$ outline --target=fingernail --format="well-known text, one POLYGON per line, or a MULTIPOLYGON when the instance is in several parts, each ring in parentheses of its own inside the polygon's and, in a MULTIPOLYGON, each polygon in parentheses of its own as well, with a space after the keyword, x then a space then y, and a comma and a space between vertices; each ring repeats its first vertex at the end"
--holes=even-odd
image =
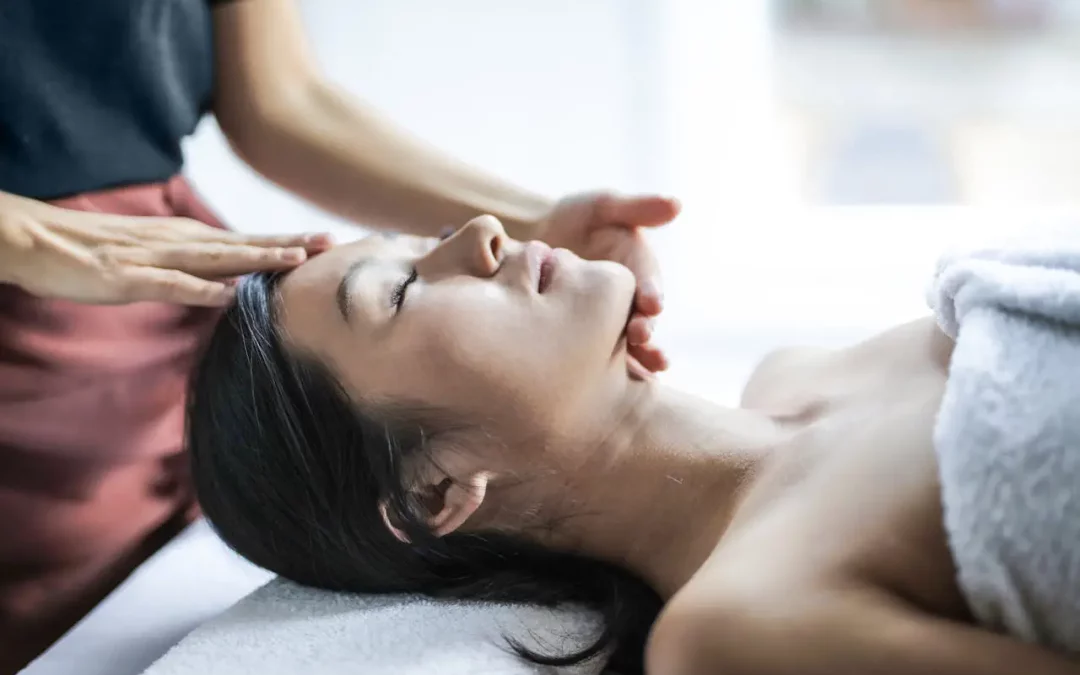
POLYGON ((659 303, 663 303, 663 295, 657 283, 650 280, 642 283, 641 288, 642 294, 654 298, 659 303))
POLYGON ((301 248, 291 248, 281 251, 279 255, 281 259, 287 262, 303 262, 306 258, 306 251, 301 248))
POLYGON ((303 241, 306 243, 322 243, 329 244, 333 242, 332 234, 323 232, 324 233, 313 233, 305 235, 303 241))

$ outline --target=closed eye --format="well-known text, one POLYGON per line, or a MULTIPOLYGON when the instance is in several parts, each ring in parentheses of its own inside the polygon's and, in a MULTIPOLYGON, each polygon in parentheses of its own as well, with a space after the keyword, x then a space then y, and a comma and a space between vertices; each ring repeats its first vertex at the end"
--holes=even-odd
POLYGON ((407 290, 410 284, 416 281, 418 277, 417 269, 414 267, 408 277, 395 285, 391 295, 391 301, 392 305, 396 311, 400 311, 404 302, 407 290))
MULTIPOLYGON (((402 307, 408 287, 418 279, 418 269, 414 267, 407 278, 396 284, 392 292, 391 299, 392 305, 396 311, 400 311, 402 307)), ((448 238, 453 235, 455 231, 453 227, 445 227, 441 232, 439 238, 440 242, 448 238)))

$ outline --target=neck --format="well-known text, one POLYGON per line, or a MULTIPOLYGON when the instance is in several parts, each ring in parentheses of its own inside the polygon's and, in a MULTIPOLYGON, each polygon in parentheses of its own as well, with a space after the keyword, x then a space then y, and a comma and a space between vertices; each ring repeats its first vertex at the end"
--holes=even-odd
POLYGON ((623 403, 607 421, 593 428, 592 452, 567 454, 579 458, 580 466, 558 473, 565 484, 551 488, 574 496, 573 502, 562 507, 566 512, 553 514, 560 525, 550 535, 551 543, 618 564, 634 572, 667 599, 685 584, 715 549, 735 511, 747 482, 778 439, 778 428, 768 416, 747 410, 726 408, 648 383, 633 387, 623 403))

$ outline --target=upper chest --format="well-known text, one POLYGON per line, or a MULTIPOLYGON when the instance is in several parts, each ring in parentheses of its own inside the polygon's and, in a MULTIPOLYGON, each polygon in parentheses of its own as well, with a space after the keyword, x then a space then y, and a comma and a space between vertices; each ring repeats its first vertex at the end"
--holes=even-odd
POLYGON ((786 364, 787 378, 782 370, 765 374, 771 382, 757 388, 754 401, 767 409, 770 405, 791 415, 790 432, 747 490, 729 529, 703 573, 754 575, 758 582, 807 588, 826 584, 856 582, 869 583, 937 613, 959 615, 963 612, 942 522, 936 462, 932 442, 933 425, 945 383, 948 345, 942 344, 930 325, 913 323, 843 352, 820 354, 786 364))

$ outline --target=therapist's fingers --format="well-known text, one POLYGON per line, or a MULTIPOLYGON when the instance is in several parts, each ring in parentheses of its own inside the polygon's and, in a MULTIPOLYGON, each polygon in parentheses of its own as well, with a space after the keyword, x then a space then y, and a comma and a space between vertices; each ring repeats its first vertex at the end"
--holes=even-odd
POLYGON ((261 271, 270 271, 288 269, 305 261, 309 254, 302 247, 261 247, 218 242, 206 243, 163 244, 139 247, 109 247, 100 253, 114 263, 175 270, 203 278, 235 276, 261 271))
POLYGON ((634 274, 636 281, 634 304, 634 311, 648 316, 653 316, 661 312, 663 305, 662 281, 657 260, 643 233, 635 229, 630 234, 630 238, 623 250, 620 261, 634 274))
POLYGON ((218 307, 228 305, 235 296, 234 284, 226 282, 202 279, 176 270, 147 267, 128 267, 121 272, 118 279, 126 301, 146 301, 195 306, 218 307))
POLYGON ((109 230, 127 233, 132 241, 168 243, 230 243, 240 245, 274 248, 300 247, 312 254, 330 248, 333 243, 331 234, 323 232, 316 232, 275 235, 250 234, 217 228, 191 218, 161 217, 136 217, 118 216, 106 221, 109 230))
POLYGON ((331 235, 327 233, 313 233, 281 236, 273 235, 236 235, 239 233, 230 233, 233 237, 222 240, 252 246, 283 248, 300 247, 311 253, 323 252, 333 246, 333 240, 331 235))
POLYGON ((634 227, 655 227, 664 225, 672 221, 679 213, 681 209, 680 203, 672 198, 653 195, 627 197, 623 196, 611 196, 601 201, 598 205, 600 212, 599 216, 606 222, 616 223, 634 227))
POLYGON ((670 366, 666 356, 662 350, 651 344, 646 345, 628 346, 628 355, 639 363, 650 372, 654 373, 664 371, 670 366))
POLYGON ((647 344, 651 339, 656 319, 645 316, 639 313, 635 313, 627 324, 626 333, 628 344, 632 346, 647 344))

